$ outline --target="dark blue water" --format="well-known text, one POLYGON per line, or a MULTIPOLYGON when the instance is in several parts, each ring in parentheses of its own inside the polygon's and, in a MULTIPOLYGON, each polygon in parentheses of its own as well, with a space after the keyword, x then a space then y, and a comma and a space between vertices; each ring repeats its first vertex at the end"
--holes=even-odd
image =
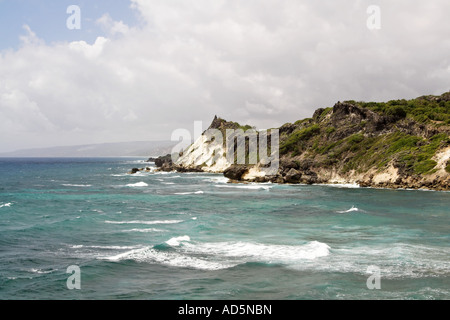
POLYGON ((77 159, 0 159, 0 299, 450 299, 449 227, 450 217, 450 192, 364 189, 353 186, 323 186, 256 184, 229 184, 223 176, 215 174, 148 173, 126 174, 132 167, 154 166, 135 158, 77 159), (68 290, 68 266, 79 266, 81 289, 68 290), (381 289, 367 289, 367 278, 377 275, 381 289))

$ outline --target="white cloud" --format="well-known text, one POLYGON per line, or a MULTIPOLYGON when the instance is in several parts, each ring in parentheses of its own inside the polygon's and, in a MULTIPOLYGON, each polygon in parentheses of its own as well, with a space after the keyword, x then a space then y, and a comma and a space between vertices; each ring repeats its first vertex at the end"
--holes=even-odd
POLYGON ((114 21, 108 13, 106 13, 100 17, 96 22, 98 24, 110 35, 113 36, 118 34, 123 35, 124 35, 129 32, 130 28, 125 24, 121 21, 114 21))
POLYGON ((437 94, 449 90, 450 77, 448 52, 450 52, 449 27, 446 13, 450 11, 450 2, 443 0, 427 2, 401 0, 394 3, 384 0, 377 1, 381 11, 381 30, 369 31, 366 26, 368 1, 358 0, 353 1, 241 0, 219 1, 202 0, 190 1, 183 0, 157 1, 131 0, 132 5, 141 15, 143 26, 131 28, 105 14, 97 20, 107 33, 109 38, 98 37, 93 45, 83 41, 68 43, 47 44, 27 26, 20 50, 0 52, 0 135, 9 137, 0 141, 0 150, 39 146, 134 140, 169 139, 173 130, 182 127, 192 130, 193 120, 203 120, 206 127, 215 114, 233 120, 263 128, 276 126, 310 116, 315 108, 331 106, 338 100, 384 100, 396 98, 410 98, 424 94, 437 94))

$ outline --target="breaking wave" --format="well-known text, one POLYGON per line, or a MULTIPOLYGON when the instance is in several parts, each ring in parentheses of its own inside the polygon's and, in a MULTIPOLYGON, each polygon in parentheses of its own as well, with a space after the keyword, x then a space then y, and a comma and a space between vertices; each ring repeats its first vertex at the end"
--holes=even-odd
POLYGON ((337 211, 337 213, 347 213, 352 212, 363 211, 358 208, 354 206, 353 205, 350 209, 342 211, 337 211))
POLYGON ((285 264, 290 265, 312 260, 322 257, 328 256, 330 252, 330 248, 327 244, 316 241, 309 242, 303 245, 277 245, 243 242, 227 242, 207 243, 191 242, 190 236, 181 236, 179 237, 173 237, 164 243, 170 247, 158 245, 153 247, 149 247, 131 250, 126 252, 114 255, 101 257, 99 259, 117 262, 125 260, 133 260, 137 262, 158 263, 174 267, 181 267, 205 270, 215 270, 224 269, 251 262, 272 263, 285 264))
POLYGON ((202 194, 205 192, 201 191, 197 191, 195 192, 188 192, 174 193, 176 195, 185 195, 198 194, 202 194))
POLYGON ((132 184, 128 184, 125 186, 132 187, 144 187, 148 186, 148 184, 144 182, 139 182, 137 183, 132 184))

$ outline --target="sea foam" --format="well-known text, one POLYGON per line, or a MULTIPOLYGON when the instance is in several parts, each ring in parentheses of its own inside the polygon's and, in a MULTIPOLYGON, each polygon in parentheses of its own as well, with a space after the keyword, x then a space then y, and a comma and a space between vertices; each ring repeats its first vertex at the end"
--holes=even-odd
POLYGON ((87 184, 62 184, 62 186, 71 187, 90 187, 93 185, 87 184))
POLYGON ((243 189, 260 190, 258 189, 264 190, 268 190, 272 188, 272 186, 260 185, 215 185, 215 187, 224 188, 232 188, 243 189))
POLYGON ((310 261, 322 257, 328 256, 330 252, 330 248, 327 244, 316 241, 312 241, 302 245, 279 245, 255 243, 243 242, 227 242, 207 243, 191 242, 190 236, 182 236, 169 239, 166 243, 172 247, 175 251, 160 250, 157 246, 131 250, 117 255, 101 257, 101 259, 118 262, 124 260, 133 260, 139 262, 157 263, 166 265, 204 270, 216 270, 229 268, 250 262, 277 263, 290 265, 294 265, 303 261, 310 261))
POLYGON ((174 237, 165 242, 169 245, 172 246, 178 246, 182 243, 180 242, 185 242, 190 241, 190 237, 188 236, 182 236, 178 237, 174 237))
POLYGON ((146 225, 163 224, 174 224, 183 222, 183 220, 161 220, 145 221, 141 220, 121 221, 112 221, 106 220, 105 223, 112 224, 142 224, 146 225))
POLYGON ((137 183, 132 184, 128 184, 125 186, 132 187, 144 187, 148 186, 148 184, 144 182, 139 182, 137 183))
POLYGON ((344 211, 337 211, 337 213, 347 213, 351 212, 362 211, 358 208, 353 206, 349 209, 344 211))
POLYGON ((5 207, 11 207, 12 203, 7 203, 3 204, 0 204, 0 208, 5 207))
POLYGON ((185 195, 198 194, 202 194, 205 192, 201 191, 197 191, 195 192, 188 192, 174 193, 176 195, 185 195))
POLYGON ((212 254, 216 256, 220 256, 230 258, 237 258, 246 262, 264 262, 271 263, 275 262, 280 263, 288 263, 303 260, 310 260, 329 255, 330 248, 327 244, 316 241, 313 241, 303 245, 283 245, 267 244, 243 242, 229 242, 207 243, 199 243, 197 244, 185 243, 182 249, 183 251, 199 254, 212 254))

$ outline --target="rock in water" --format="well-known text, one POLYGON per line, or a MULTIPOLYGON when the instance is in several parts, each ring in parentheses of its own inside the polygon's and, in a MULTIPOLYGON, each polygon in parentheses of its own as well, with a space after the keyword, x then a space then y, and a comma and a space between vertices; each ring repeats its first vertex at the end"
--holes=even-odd
POLYGON ((224 171, 224 176, 230 179, 235 180, 240 180, 245 173, 247 173, 247 172, 249 168, 245 165, 239 165, 233 164, 235 165, 232 165, 224 171))

